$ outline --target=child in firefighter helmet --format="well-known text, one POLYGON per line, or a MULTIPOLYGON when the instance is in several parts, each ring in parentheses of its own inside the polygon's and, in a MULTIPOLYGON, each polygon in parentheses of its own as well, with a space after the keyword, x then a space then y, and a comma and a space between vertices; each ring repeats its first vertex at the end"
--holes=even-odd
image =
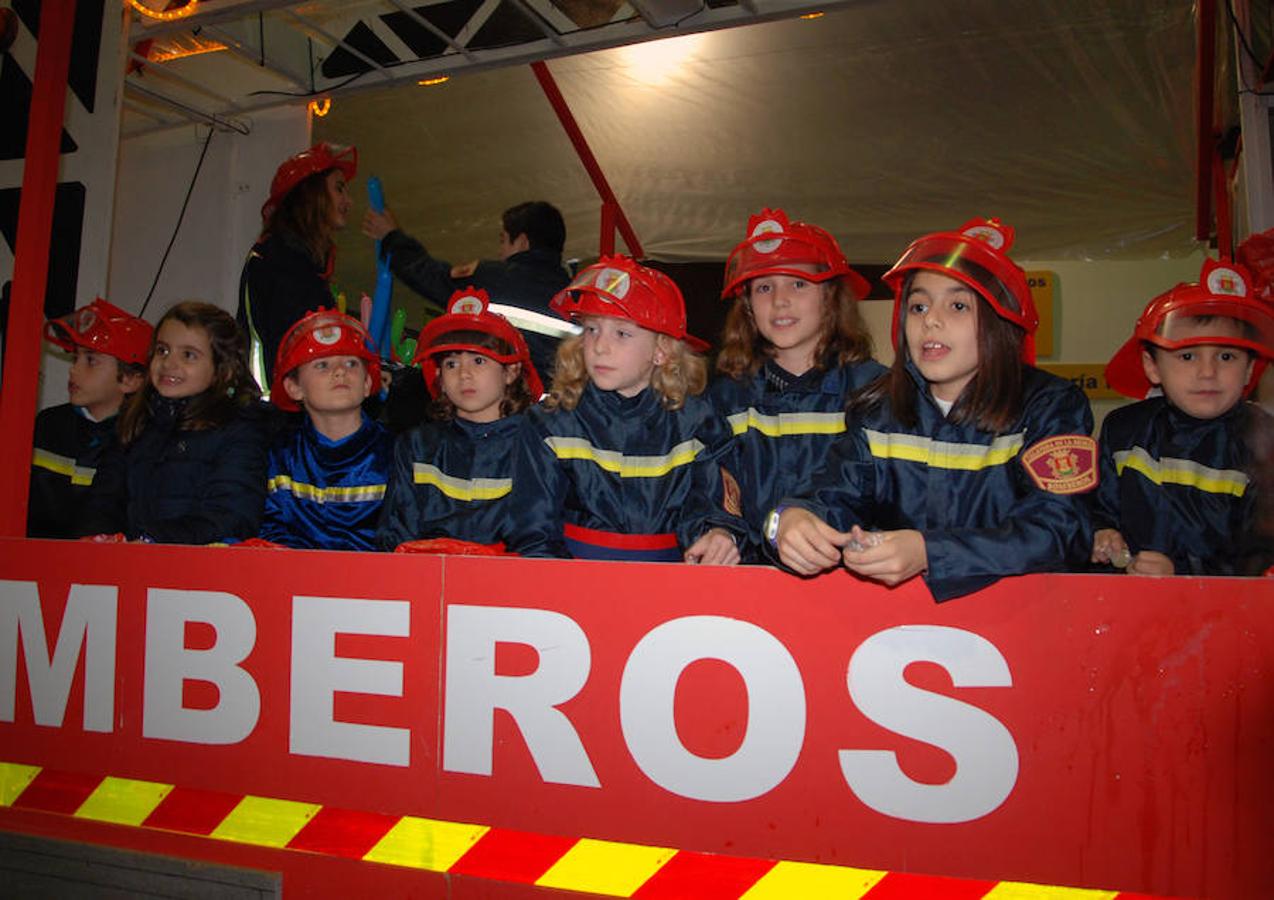
POLYGON ((1254 403, 1245 402, 1274 351, 1274 309, 1254 297, 1249 273, 1240 265, 1207 260, 1198 283, 1180 284, 1151 300, 1137 322, 1132 337, 1118 350, 1105 370, 1109 386, 1141 402, 1112 411, 1104 421, 1100 440, 1102 484, 1093 499, 1095 533, 1092 562, 1114 564, 1135 574, 1257 574, 1274 562, 1268 537, 1256 534, 1259 483, 1250 444, 1254 431, 1270 429, 1269 417, 1254 403), (1143 400, 1157 387, 1160 395, 1143 400))
POLYGON ((363 412, 362 404, 380 385, 380 360, 362 323, 333 309, 308 313, 283 336, 275 363, 271 399, 280 409, 305 412, 303 420, 271 448, 267 467, 268 491, 260 536, 265 541, 294 548, 376 550, 375 536, 389 471, 392 440, 386 429, 363 412))
POLYGON ((266 424, 259 400, 259 391, 248 369, 245 338, 229 313, 210 303, 184 300, 167 310, 156 326, 149 356, 147 383, 128 400, 120 414, 116 441, 106 450, 91 487, 83 520, 76 525, 81 536, 120 535, 129 540, 197 544, 244 539, 257 534, 265 495, 266 424))
POLYGON ((402 435, 395 446, 393 469, 378 538, 383 549, 417 552, 475 552, 483 548, 500 553, 508 530, 514 440, 525 409, 542 395, 543 388, 522 333, 503 317, 490 311, 486 291, 469 288, 453 293, 446 314, 431 321, 420 333, 414 362, 419 365, 433 401, 432 420, 402 435))
POLYGON ((99 461, 115 427, 117 415, 125 400, 143 386, 153 330, 149 323, 127 313, 99 297, 90 304, 44 324, 45 340, 74 355, 67 382, 69 402, 43 410, 36 417, 28 512, 28 536, 60 538, 71 537, 99 461))
POLYGON ((735 436, 730 457, 725 463, 728 496, 737 496, 739 509, 750 530, 744 558, 759 561, 762 555, 761 530, 766 513, 816 471, 832 441, 845 430, 845 404, 848 394, 882 375, 885 370, 871 358, 871 339, 861 320, 857 303, 869 293, 869 283, 851 268, 835 239, 820 227, 790 220, 784 211, 767 209, 749 218, 746 238, 733 250, 727 262, 723 298, 731 302, 717 365, 719 373, 707 393, 716 410, 729 421, 735 436))
POLYGON ((283 334, 307 312, 335 305, 331 283, 335 257, 335 235, 345 227, 351 204, 347 185, 356 177, 358 150, 322 142, 285 160, 274 174, 268 198, 262 208, 262 233, 251 250, 241 276, 237 319, 249 337, 252 372, 263 389, 274 380, 273 366, 283 334))
POLYGON ((1025 274, 1007 255, 1015 233, 995 219, 971 221, 957 231, 926 235, 913 243, 884 278, 895 291, 893 333, 895 360, 890 372, 853 397, 850 430, 831 447, 824 466, 800 495, 783 501, 767 521, 767 535, 783 563, 805 575, 843 564, 856 574, 892 585, 921 573, 938 601, 968 593, 1008 574, 1065 569, 1086 559, 1092 535, 1081 495, 1096 485, 1096 446, 1090 436, 1092 418, 1086 398, 1073 384, 1034 368, 1032 335, 1038 322, 1025 274))
POLYGON ((514 476, 516 535, 512 548, 525 555, 731 563, 739 560, 734 535, 742 533, 742 523, 724 511, 718 456, 728 447, 728 429, 701 396, 707 368, 699 354, 707 345, 687 333, 684 300, 675 283, 663 273, 617 255, 587 267, 551 301, 550 309, 582 326, 583 334, 565 340, 559 349, 553 385, 544 407, 531 410, 520 436, 514 476))

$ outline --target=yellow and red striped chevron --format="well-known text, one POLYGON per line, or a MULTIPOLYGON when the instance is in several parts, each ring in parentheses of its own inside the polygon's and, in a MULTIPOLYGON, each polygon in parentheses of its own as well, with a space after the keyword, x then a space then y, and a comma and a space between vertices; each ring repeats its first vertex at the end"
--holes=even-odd
POLYGON ((982 881, 799 862, 737 857, 592 839, 561 837, 472 824, 355 811, 310 803, 196 789, 112 776, 92 776, 0 761, 0 806, 73 816, 79 819, 183 833, 264 847, 323 854, 398 866, 603 895, 657 900, 691 896, 705 900, 778 900, 792 897, 879 900, 920 897, 936 900, 1133 900, 1156 900, 1148 895, 1002 881, 982 881))

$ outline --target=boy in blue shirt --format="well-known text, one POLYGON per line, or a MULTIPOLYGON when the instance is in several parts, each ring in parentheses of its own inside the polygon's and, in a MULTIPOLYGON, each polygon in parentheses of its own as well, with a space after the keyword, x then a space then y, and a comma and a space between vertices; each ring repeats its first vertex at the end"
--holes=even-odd
POLYGON ((1115 355, 1105 371, 1109 385, 1129 397, 1144 398, 1157 387, 1162 393, 1110 413, 1104 422, 1100 440, 1101 478, 1094 496, 1093 522, 1095 531, 1092 560, 1144 575, 1189 574, 1233 575, 1262 573, 1274 560, 1274 550, 1257 530, 1257 482, 1250 440, 1256 429, 1270 427, 1269 416, 1244 398, 1255 386, 1263 361, 1274 355, 1274 312, 1252 296, 1250 276, 1239 265, 1206 261, 1198 284, 1180 284, 1149 302, 1132 336, 1115 355))
POLYGON ((361 404, 380 384, 380 362, 362 323, 335 310, 320 310, 307 314, 284 335, 275 361, 271 400, 284 411, 305 410, 303 423, 271 448, 267 464, 268 492, 260 537, 267 541, 293 548, 376 550, 374 539, 391 463, 392 440, 385 428, 365 415, 361 404))

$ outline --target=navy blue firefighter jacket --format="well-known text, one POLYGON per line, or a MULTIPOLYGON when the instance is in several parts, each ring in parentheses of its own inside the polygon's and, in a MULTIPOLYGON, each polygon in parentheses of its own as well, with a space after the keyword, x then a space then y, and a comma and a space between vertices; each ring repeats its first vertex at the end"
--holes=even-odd
POLYGON ((574 410, 534 408, 528 412, 519 436, 514 465, 514 534, 509 547, 520 555, 617 559, 680 560, 683 551, 712 527, 723 527, 738 539, 746 529, 741 521, 724 510, 719 460, 729 445, 729 428, 702 396, 690 396, 679 411, 665 410, 657 393, 649 387, 631 399, 588 383, 574 410), (666 536, 662 548, 632 545, 603 536, 666 536))
POLYGON ((707 395, 720 416, 726 418, 734 436, 730 449, 722 464, 737 483, 742 518, 749 529, 745 548, 741 548, 745 561, 761 561, 762 532, 765 518, 783 497, 797 493, 821 465, 829 447, 846 429, 845 407, 848 395, 884 374, 885 368, 873 360, 823 370, 814 368, 782 388, 780 384, 788 379, 766 377, 777 364, 770 360, 754 375, 741 379, 718 377, 710 387, 707 395))
POLYGON ((505 541, 509 527, 509 501, 513 488, 513 449, 524 416, 514 415, 486 423, 476 423, 458 418, 424 424, 401 435, 395 443, 391 477, 377 536, 381 548, 390 550, 407 541, 448 537, 488 545, 505 541))
POLYGON ((298 427, 271 448, 268 461, 268 490, 260 537, 296 549, 377 550, 375 536, 389 473, 392 439, 385 427, 364 415, 359 431, 335 442, 320 434, 307 416, 298 427))
POLYGON ((1023 372, 1023 408, 1017 420, 1001 434, 992 434, 970 423, 954 424, 942 414, 916 368, 907 364, 918 391, 916 427, 904 428, 891 414, 888 399, 869 412, 830 448, 825 464, 802 495, 783 502, 807 508, 842 532, 857 524, 868 530, 919 530, 925 538, 928 567, 924 579, 938 602, 968 594, 1009 575, 1062 570, 1085 563, 1093 546, 1091 525, 1082 493, 1055 493, 1038 485, 1020 458, 1041 440, 1060 435, 1079 435, 1088 440, 1094 423, 1087 399, 1075 385, 1028 365, 1023 372))
POLYGON ((171 400, 156 396, 150 398, 151 418, 138 437, 125 448, 115 438, 104 452, 89 492, 83 519, 77 525, 79 535, 122 533, 129 539, 181 544, 202 544, 247 538, 257 535, 266 493, 265 471, 271 410, 259 403, 237 410, 233 418, 219 427, 203 430, 189 430, 178 427, 188 398, 171 400))
POLYGON ((1178 574, 1213 575, 1259 574, 1274 561, 1269 535, 1260 536, 1256 523, 1258 493, 1248 441, 1257 427, 1271 428, 1271 418, 1255 404, 1242 402, 1216 419, 1197 419, 1176 408, 1164 397, 1156 397, 1115 410, 1105 418, 1100 438, 1101 484, 1092 498, 1094 529, 1113 528, 1121 532, 1132 554, 1151 549, 1169 556, 1178 574))

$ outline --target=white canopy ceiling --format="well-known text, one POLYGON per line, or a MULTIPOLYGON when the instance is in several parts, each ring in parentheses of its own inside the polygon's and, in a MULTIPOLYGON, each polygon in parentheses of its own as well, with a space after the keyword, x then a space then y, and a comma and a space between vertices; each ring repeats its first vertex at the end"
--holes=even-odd
MULTIPOLYGON (((914 235, 995 214, 1017 228, 1019 258, 1146 258, 1193 249, 1192 76, 1194 41, 1193 6, 1181 0, 899 0, 832 4, 820 18, 721 26, 809 10, 809 0, 699 4, 680 28, 651 29, 650 2, 594 0, 466 0, 410 5, 453 35, 421 59, 409 59, 401 2, 351 3, 207 2, 201 5, 202 37, 235 32, 245 47, 168 63, 170 70, 222 87, 218 115, 249 120, 253 105, 293 99, 258 93, 268 77, 274 90, 299 90, 273 71, 245 65, 255 46, 281 54, 269 64, 296 72, 296 32, 315 61, 309 68, 316 88, 335 98, 328 116, 314 119, 314 136, 360 146, 360 175, 379 174, 403 225, 439 255, 457 262, 494 253, 499 211, 524 199, 549 199, 567 214, 569 256, 596 256, 600 201, 525 61, 545 57, 649 257, 667 260, 724 259, 752 212, 772 204, 833 231, 853 261, 889 263, 914 235), (579 49, 697 29, 721 29, 630 47, 581 53, 579 49), (537 26, 491 37, 501 11, 511 7, 537 26), (680 54, 680 62, 655 80, 647 50, 680 54), (443 72, 455 74, 446 84, 420 88, 415 78, 443 72), (331 42, 333 38, 355 43, 376 67, 331 42)), ((369 247, 354 226, 342 236, 340 269, 345 283, 372 284, 369 247)), ((168 41, 184 35, 178 22, 147 26, 168 41)), ((659 0, 665 16, 676 0, 659 0)))

